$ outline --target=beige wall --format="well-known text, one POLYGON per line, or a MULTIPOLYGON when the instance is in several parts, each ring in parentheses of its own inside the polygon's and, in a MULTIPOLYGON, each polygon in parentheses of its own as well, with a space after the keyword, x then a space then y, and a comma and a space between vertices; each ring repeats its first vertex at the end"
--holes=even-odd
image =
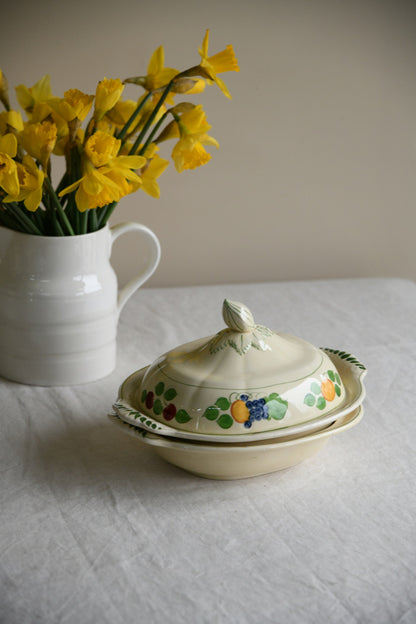
MULTIPOLYGON (((401 276, 416 279, 416 156, 416 2, 351 0, 205 0, 164 0, 156 2, 127 0, 14 2, 3 13, 0 46, 0 65, 12 84, 32 84, 45 73, 50 73, 56 96, 72 86, 93 93, 98 80, 105 76, 122 78, 145 72, 150 54, 161 42, 165 47, 167 65, 182 69, 198 61, 197 49, 206 27, 211 29, 211 50, 215 52, 232 42, 241 66, 240 74, 223 75, 234 97, 230 102, 214 87, 194 100, 203 103, 220 147, 208 165, 196 171, 177 174, 172 165, 161 178, 162 198, 155 201, 141 192, 122 200, 113 221, 136 220, 154 229, 162 243, 163 259, 149 286, 360 276, 401 276)), ((125 280, 138 260, 136 239, 131 234, 115 248, 114 261, 125 280)))

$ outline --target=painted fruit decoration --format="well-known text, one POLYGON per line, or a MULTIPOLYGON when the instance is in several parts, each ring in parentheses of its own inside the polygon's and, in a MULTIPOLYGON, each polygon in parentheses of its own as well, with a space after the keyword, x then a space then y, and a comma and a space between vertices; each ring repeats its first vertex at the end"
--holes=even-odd
POLYGON ((332 402, 335 398, 340 396, 342 391, 341 388, 341 382, 338 372, 329 369, 323 376, 321 383, 315 380, 311 382, 310 388, 310 392, 307 393, 304 398, 304 404, 309 407, 316 407, 321 410, 325 409, 328 402, 332 402))

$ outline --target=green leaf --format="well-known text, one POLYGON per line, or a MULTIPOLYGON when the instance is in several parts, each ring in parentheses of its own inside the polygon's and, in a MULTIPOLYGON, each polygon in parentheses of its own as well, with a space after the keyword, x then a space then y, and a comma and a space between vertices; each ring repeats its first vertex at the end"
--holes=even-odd
POLYGON ((163 410, 163 405, 160 399, 156 399, 153 406, 153 410, 156 415, 158 415, 162 414, 163 410))
POLYGON ((321 392, 321 386, 317 382, 313 382, 311 385, 311 389, 314 394, 319 395, 321 392))
POLYGON ((321 396, 321 397, 318 398, 316 406, 319 408, 317 409, 323 410, 326 406, 326 402, 325 398, 321 396))
POLYGON ((174 388, 170 388, 165 392, 164 397, 166 401, 171 401, 177 396, 177 392, 174 388))
POLYGON ((203 415, 203 416, 209 420, 216 420, 219 414, 219 409, 215 406, 209 406, 205 411, 203 415))
POLYGON ((192 419, 191 418, 187 412, 183 409, 179 409, 175 416, 175 420, 179 423, 186 423, 190 421, 192 419))
POLYGON ((157 396, 161 396, 162 395, 164 391, 164 387, 165 387, 163 382, 161 381, 156 385, 155 392, 157 396))
POLYGON ((339 385, 335 384, 335 391, 338 397, 341 395, 341 389, 339 385))
POLYGON ((276 393, 272 393, 265 399, 267 403, 268 402, 270 401, 279 399, 279 395, 276 393))
POLYGON ((230 428, 233 424, 233 418, 228 414, 225 414, 221 415, 217 422, 219 426, 223 429, 226 429, 230 428))
POLYGON ((329 378, 333 383, 335 380, 335 375, 333 371, 332 370, 328 370, 327 373, 329 378))
POLYGON ((147 390, 144 389, 141 396, 141 402, 144 403, 147 395, 147 390))
POLYGON ((283 400, 279 398, 280 399, 273 399, 267 403, 268 415, 273 418, 279 420, 283 419, 286 413, 288 406, 288 402, 283 400))
POLYGON ((222 410, 225 411, 229 409, 230 405, 230 403, 228 399, 224 397, 219 397, 221 398, 218 398, 215 404, 218 407, 222 410))
POLYGON ((315 397, 313 394, 309 393, 305 396, 304 401, 304 402, 307 406, 312 407, 315 403, 315 397))
POLYGON ((337 372, 335 375, 335 379, 337 384, 341 385, 340 377, 339 376, 337 372))

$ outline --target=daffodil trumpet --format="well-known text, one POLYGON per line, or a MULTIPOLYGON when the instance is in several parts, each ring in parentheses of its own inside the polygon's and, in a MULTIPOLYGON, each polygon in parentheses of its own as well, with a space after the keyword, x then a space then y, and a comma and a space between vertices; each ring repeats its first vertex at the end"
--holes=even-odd
POLYGON ((175 102, 175 98, 182 95, 193 97, 201 94, 207 85, 216 84, 227 98, 231 98, 230 92, 218 74, 239 70, 232 46, 228 45, 220 53, 208 56, 209 29, 199 49, 200 61, 183 71, 165 66, 164 46, 159 46, 151 55, 146 74, 124 79, 104 78, 98 82, 94 95, 84 93, 78 89, 68 89, 61 98, 53 95, 49 75, 45 75, 30 88, 20 84, 15 88, 17 100, 27 119, 23 119, 20 111, 11 107, 6 76, 0 69, 0 100, 5 110, 0 113, 0 225, 31 234, 49 236, 69 236, 97 231, 105 225, 122 198, 140 190, 155 198, 160 196, 159 178, 172 160, 177 172, 194 169, 207 163, 212 158, 206 147, 218 147, 218 142, 207 133, 211 127, 201 105, 190 102, 175 102), (66 165, 60 181, 55 185, 52 177, 55 159, 64 157, 66 165), (159 146, 170 140, 174 141, 169 160, 159 154, 159 146), (141 94, 125 99, 127 89, 143 89, 141 94))

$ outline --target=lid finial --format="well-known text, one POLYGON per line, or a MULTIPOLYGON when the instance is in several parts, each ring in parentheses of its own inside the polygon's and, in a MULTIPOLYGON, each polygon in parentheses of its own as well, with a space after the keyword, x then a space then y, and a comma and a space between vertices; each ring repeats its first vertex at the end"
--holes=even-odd
POLYGON ((242 303, 225 299, 223 303, 223 307, 222 312, 224 320, 229 329, 233 331, 243 333, 252 332, 256 327, 253 316, 249 309, 242 303))

